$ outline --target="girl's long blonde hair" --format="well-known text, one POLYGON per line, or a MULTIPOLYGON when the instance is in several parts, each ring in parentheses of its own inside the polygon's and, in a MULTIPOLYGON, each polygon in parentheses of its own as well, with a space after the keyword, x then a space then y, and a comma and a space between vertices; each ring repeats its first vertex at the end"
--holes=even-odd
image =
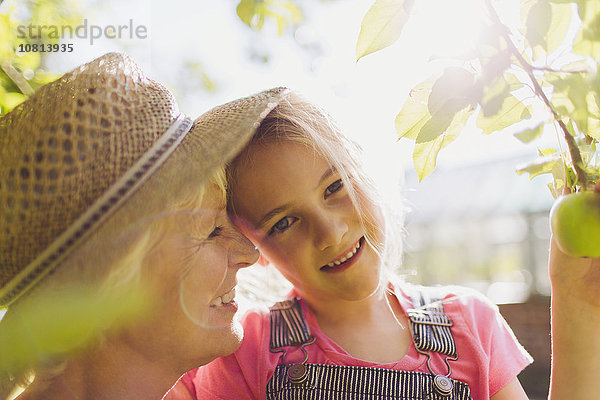
MULTIPOLYGON (((390 279, 390 272, 399 270, 402 262, 403 218, 403 204, 392 204, 384 199, 374 179, 367 174, 363 165, 363 152, 361 147, 342 133, 340 128, 328 113, 318 106, 309 102, 297 93, 292 92, 275 107, 262 122, 248 145, 227 167, 227 177, 229 182, 233 181, 237 170, 251 155, 249 149, 253 146, 275 141, 292 141, 300 143, 312 149, 330 163, 339 173, 360 218, 367 241, 379 255, 385 267, 386 274, 381 275, 385 279, 390 279)), ((228 191, 228 211, 235 215, 231 200, 231 191, 228 191)), ((251 271, 241 271, 243 277, 251 271)))

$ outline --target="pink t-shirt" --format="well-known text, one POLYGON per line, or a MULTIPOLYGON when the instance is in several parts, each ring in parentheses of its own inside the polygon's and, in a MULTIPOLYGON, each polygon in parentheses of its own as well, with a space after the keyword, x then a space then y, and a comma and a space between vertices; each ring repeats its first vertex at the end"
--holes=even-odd
MULTIPOLYGON (((510 328, 499 313, 497 306, 476 291, 457 287, 439 288, 444 298, 444 311, 453 322, 452 332, 459 357, 457 361, 450 361, 453 379, 468 383, 474 400, 488 399, 513 379, 523 369, 532 362, 532 358, 518 342, 510 328)), ((281 358, 281 353, 269 352, 270 319, 269 312, 249 312, 244 319, 244 338, 240 347, 234 354, 220 358, 203 367, 189 372, 181 380, 198 399, 265 399, 266 386, 281 358)), ((417 352, 413 342, 404 357, 397 362, 384 364, 354 358, 334 342, 320 330, 315 316, 302 301, 311 332, 316 338, 316 342, 306 347, 309 363, 373 367, 429 373, 426 363, 427 357, 417 352)), ((437 373, 445 374, 447 370, 442 354, 432 353, 431 367, 437 373)), ((404 312, 413 306, 409 299, 399 287, 395 291, 404 312)), ((304 358, 301 350, 291 350, 286 357, 286 362, 300 362, 304 358)))

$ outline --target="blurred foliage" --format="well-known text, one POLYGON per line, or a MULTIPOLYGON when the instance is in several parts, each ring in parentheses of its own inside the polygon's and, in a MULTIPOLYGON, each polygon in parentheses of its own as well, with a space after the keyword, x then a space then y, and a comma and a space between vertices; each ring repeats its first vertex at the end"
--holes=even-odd
POLYGON ((237 6, 236 11, 240 20, 254 30, 260 31, 264 25, 266 19, 273 19, 276 23, 278 27, 278 33, 281 35, 290 24, 295 25, 302 21, 304 17, 300 8, 291 0, 241 0, 237 6))
MULTIPOLYGON (((19 45, 43 44, 46 46, 59 43, 60 39, 48 29, 36 30, 37 26, 70 26, 74 28, 82 22, 81 0, 28 0, 24 1, 8 0, 0 3, 0 40, 0 115, 7 113, 24 100, 41 86, 58 78, 59 75, 46 69, 47 52, 19 52, 19 45), (34 28, 29 31, 29 25, 34 28)), ((289 28, 298 25, 304 18, 303 12, 294 0, 240 0, 236 8, 239 19, 253 30, 260 31, 264 26, 266 21, 273 21, 280 36, 289 28)), ((200 83, 197 88, 211 92, 216 90, 216 85, 200 64, 189 63, 184 66, 191 81, 200 83)))
POLYGON ((110 329, 116 329, 123 325, 144 317, 154 304, 153 299, 148 290, 138 285, 131 284, 100 293, 97 288, 79 286, 75 287, 65 288, 59 292, 47 293, 24 302, 20 307, 18 315, 8 316, 1 321, 0 338, 0 348, 2 352, 0 359, 0 372, 16 373, 39 363, 48 363, 67 353, 81 349, 102 337, 103 333, 110 329))
POLYGON ((56 79, 58 75, 46 70, 45 66, 46 58, 49 53, 41 52, 19 52, 19 45, 34 44, 57 44, 60 40, 49 30, 36 30, 36 26, 75 26, 81 22, 77 1, 61 0, 30 0, 21 2, 13 1, 6 1, 1 4, 4 12, 0 13, 0 75, 0 114, 5 114, 23 101, 39 87, 56 79))
MULTIPOLYGON (((540 158, 520 168, 517 172, 529 172, 531 177, 544 173, 553 174, 554 182, 550 188, 555 197, 566 184, 573 189, 587 189, 599 174, 600 168, 597 146, 600 134, 600 2, 596 0, 520 0, 521 27, 509 27, 500 20, 494 4, 501 5, 502 1, 485 0, 486 18, 477 48, 454 59, 455 64, 415 87, 396 118, 396 127, 399 137, 415 140, 413 159, 420 181, 435 169, 438 152, 458 137, 471 115, 484 134, 490 134, 510 127, 518 139, 527 143, 541 136, 544 126, 555 129, 567 144, 567 149, 548 149, 540 150, 540 158), (560 56, 570 55, 576 62, 555 67, 546 64, 560 56), (535 102, 541 103, 546 111, 541 120, 531 118, 535 102), (578 17, 577 30, 574 41, 569 40, 573 13, 578 17), (515 125, 524 120, 531 122, 528 126, 515 125)), ((398 40, 410 15, 414 0, 377 0, 363 19, 357 45, 357 59, 384 48, 398 40)))

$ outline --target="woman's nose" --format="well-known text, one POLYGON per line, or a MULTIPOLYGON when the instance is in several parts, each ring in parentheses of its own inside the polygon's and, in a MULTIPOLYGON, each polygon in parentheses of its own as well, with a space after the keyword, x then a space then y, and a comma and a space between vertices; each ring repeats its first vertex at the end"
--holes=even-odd
POLYGON ((348 230, 348 226, 344 218, 324 212, 320 214, 316 215, 314 223, 315 225, 314 231, 316 247, 320 250, 324 250, 329 247, 338 245, 348 230))
POLYGON ((231 240, 232 240, 229 257, 230 263, 231 266, 235 266, 239 268, 247 267, 254 264, 258 261, 259 253, 257 249, 248 238, 247 238, 232 225, 233 232, 231 240))

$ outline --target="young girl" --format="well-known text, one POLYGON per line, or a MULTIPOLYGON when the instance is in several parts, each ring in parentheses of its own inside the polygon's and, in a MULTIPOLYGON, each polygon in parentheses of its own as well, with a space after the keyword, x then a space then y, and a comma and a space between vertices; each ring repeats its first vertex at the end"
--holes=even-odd
POLYGON ((263 121, 250 143, 229 167, 229 207, 238 227, 260 248, 262 264, 272 263, 294 287, 287 300, 274 305, 269 312, 250 312, 244 319, 245 336, 239 351, 185 375, 182 379, 194 397, 201 399, 471 399, 527 399, 516 375, 532 361, 516 339, 495 305, 474 291, 459 287, 427 288, 409 285, 392 276, 390 269, 400 263, 399 223, 378 195, 374 184, 361 168, 357 146, 344 137, 325 112, 291 92, 263 121))

